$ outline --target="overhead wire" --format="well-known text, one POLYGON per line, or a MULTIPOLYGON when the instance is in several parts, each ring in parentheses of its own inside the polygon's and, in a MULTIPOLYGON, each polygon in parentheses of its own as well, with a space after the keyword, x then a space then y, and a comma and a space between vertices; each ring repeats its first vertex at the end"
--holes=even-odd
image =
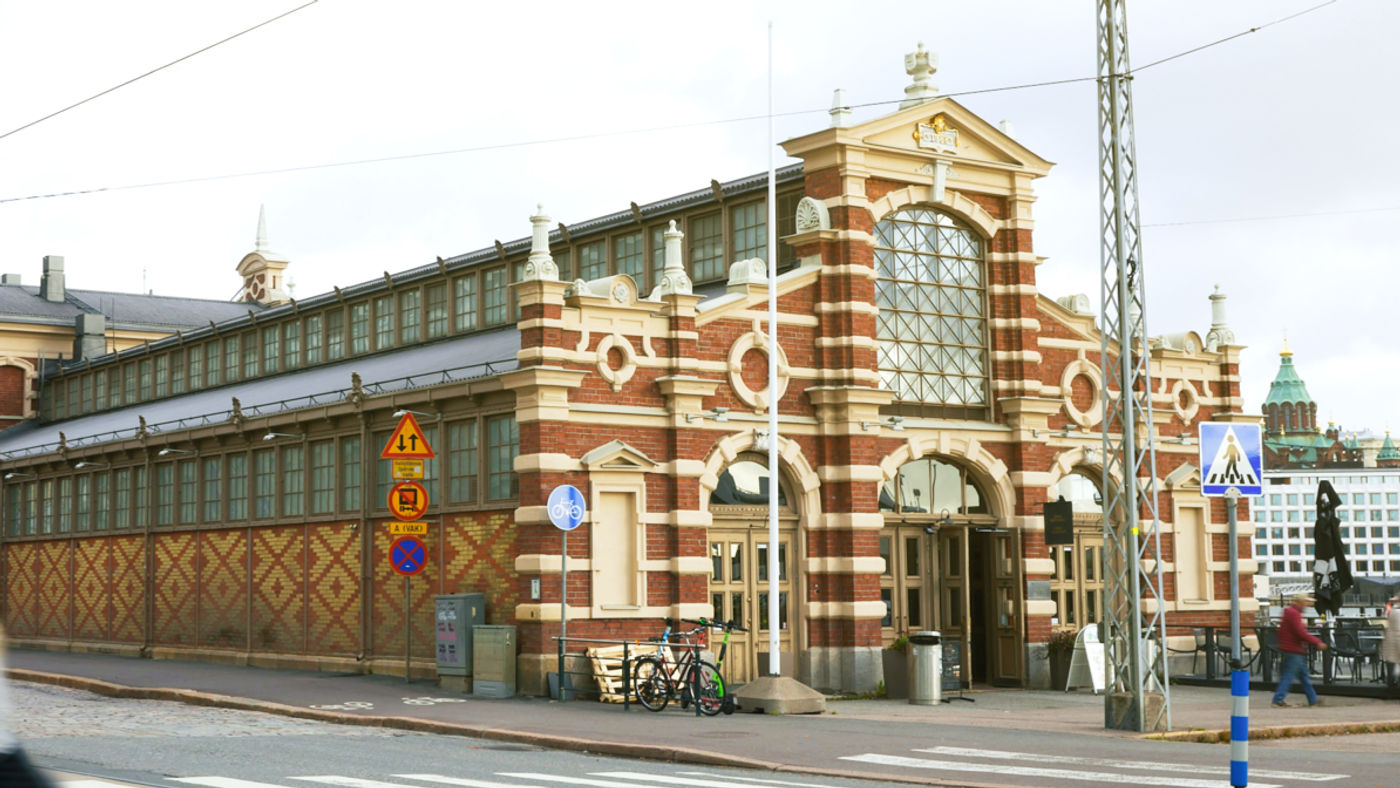
MULTIPOLYGON (((7 203, 85 195, 301 172, 472 153, 653 133, 765 120, 770 116, 765 114, 740 117, 526 140, 389 156, 174 179, 108 187, 99 187, 5 198, 0 198, 0 204, 7 203)), ((1133 73, 1213 47, 1332 5, 1338 0, 1327 0, 1320 4, 1232 35, 1132 69, 1133 73)), ((957 97, 1098 81, 1098 76, 1034 82, 945 93, 939 97, 957 97)), ((772 117, 790 117, 829 112, 828 107, 774 113, 772 117)), ((846 110, 899 104, 904 98, 847 105, 846 110)), ((231 37, 226 41, 270 23, 317 2, 311 0, 306 4, 231 37)), ((78 106, 122 86, 120 85, 72 106, 78 106)), ((160 68, 165 68, 200 53, 196 52, 160 68)), ((221 41, 200 51, 205 51, 225 42, 221 41)), ((25 126, 0 136, 4 138, 25 126)), ((43 121, 51 114, 28 125, 43 121)))
POLYGON ((11 130, 0 135, 0 139, 4 139, 12 135, 81 106, 194 57, 286 17, 318 2, 318 0, 310 0, 304 4, 186 55, 116 85, 75 103, 50 113, 11 130))

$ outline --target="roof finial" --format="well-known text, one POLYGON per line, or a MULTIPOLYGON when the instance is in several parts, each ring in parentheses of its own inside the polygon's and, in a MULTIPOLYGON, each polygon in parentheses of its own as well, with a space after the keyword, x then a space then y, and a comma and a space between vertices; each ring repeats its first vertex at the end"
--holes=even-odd
POLYGON ((1232 330, 1228 327, 1226 319, 1225 303, 1227 296, 1220 291, 1219 285, 1215 285, 1214 291, 1209 297, 1212 309, 1212 325, 1206 337, 1207 350, 1214 351, 1223 345, 1235 345, 1235 337, 1232 330))
POLYGON ((832 104, 830 111, 831 120, 830 128, 845 128, 850 126, 851 120, 851 108, 847 102, 846 93, 843 88, 837 88, 834 92, 832 104))
POLYGON ((905 54, 904 61, 906 73, 913 77, 913 83, 905 88, 906 98, 899 105, 900 111, 929 101, 937 97, 937 86, 931 82, 931 77, 938 69, 938 58, 936 54, 925 51, 922 42, 919 42, 917 52, 905 54))
POLYGON ((682 241, 684 234, 678 229, 675 220, 670 220, 667 230, 663 233, 664 245, 664 266, 661 279, 654 288, 650 300, 659 300, 664 296, 676 294, 692 294, 692 282, 687 274, 682 256, 682 241))
POLYGON ((1292 358, 1293 353, 1289 347, 1287 342, 1286 329, 1283 336, 1283 347, 1279 354, 1283 358, 1292 358))
POLYGON ((536 214, 530 217, 532 225, 532 243, 521 280, 558 281, 558 267, 554 262, 549 250, 549 227, 551 220, 549 216, 545 215, 541 204, 537 204, 536 214))
POLYGON ((267 250, 267 236, 265 216, 265 205, 260 204, 255 251, 261 252, 267 250))

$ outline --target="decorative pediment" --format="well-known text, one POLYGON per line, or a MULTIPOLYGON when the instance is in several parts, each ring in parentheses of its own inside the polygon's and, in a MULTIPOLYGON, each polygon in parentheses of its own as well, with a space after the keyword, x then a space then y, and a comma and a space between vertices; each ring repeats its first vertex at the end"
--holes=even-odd
POLYGON ((1164 478, 1165 484, 1169 487, 1188 486, 1197 488, 1200 484, 1200 470, 1195 464, 1188 462, 1180 465, 1164 478))
POLYGON ((580 462, 589 471, 635 472, 639 473, 660 472, 660 467, 642 452, 621 440, 614 439, 591 450, 583 455, 580 462))

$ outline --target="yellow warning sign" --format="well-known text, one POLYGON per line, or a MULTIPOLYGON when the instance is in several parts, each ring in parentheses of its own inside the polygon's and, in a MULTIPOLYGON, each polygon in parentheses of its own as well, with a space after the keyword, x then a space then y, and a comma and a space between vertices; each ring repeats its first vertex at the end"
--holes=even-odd
POLYGON ((380 455, 382 459, 422 459, 435 458, 435 454, 431 448, 416 420, 411 412, 405 412, 380 455))
POLYGON ((396 480, 401 480, 416 479, 420 480, 424 478, 424 460, 418 459, 410 459, 406 460, 392 460, 392 478, 396 480))
POLYGON ((390 535, 395 536, 405 535, 414 536, 423 536, 427 534, 428 526, 427 522, 394 522, 390 524, 390 535))

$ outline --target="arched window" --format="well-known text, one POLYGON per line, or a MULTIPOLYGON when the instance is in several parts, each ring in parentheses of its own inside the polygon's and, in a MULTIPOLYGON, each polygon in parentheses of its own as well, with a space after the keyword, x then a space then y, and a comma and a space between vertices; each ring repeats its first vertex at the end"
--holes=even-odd
MULTIPOLYGON (((710 505, 751 506, 767 506, 770 478, 766 464, 747 457, 741 457, 724 470, 720 476, 710 498, 710 505)), ((779 507, 788 506, 788 496, 781 482, 778 489, 779 507)))
POLYGON ((1074 514, 1101 514, 1103 510, 1103 500, 1096 483, 1084 475, 1077 473, 1072 473, 1062 478, 1052 489, 1052 500, 1061 499, 1071 502, 1074 514))
POLYGON ((988 385, 984 245, 980 237, 952 217, 931 208, 917 207, 896 211, 875 225, 877 336, 880 343, 879 370, 883 386, 895 392, 896 408, 913 414, 959 418, 987 418, 988 385))
POLYGON ((959 515, 988 513, 986 498, 977 485, 961 468, 932 457, 926 457, 903 464, 895 478, 883 484, 879 496, 880 511, 907 513, 921 513, 959 515))

